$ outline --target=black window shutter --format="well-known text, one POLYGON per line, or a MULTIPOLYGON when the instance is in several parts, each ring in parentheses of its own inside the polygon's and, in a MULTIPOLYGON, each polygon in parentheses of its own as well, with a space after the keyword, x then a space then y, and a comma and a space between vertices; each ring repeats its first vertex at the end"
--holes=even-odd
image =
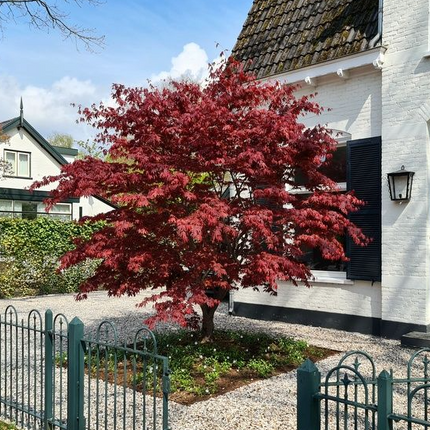
POLYGON ((350 214, 350 219, 356 225, 361 228, 364 234, 374 240, 367 246, 363 247, 356 245, 349 237, 347 241, 347 254, 350 259, 347 268, 347 278, 357 280, 381 281, 381 137, 351 141, 347 142, 347 155, 348 159, 347 174, 347 190, 355 190, 355 195, 367 204, 358 211, 350 214))

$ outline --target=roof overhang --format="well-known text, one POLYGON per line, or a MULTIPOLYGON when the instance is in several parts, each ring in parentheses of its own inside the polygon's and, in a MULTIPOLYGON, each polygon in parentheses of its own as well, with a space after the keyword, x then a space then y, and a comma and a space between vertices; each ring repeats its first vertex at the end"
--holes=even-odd
POLYGON ((341 79, 348 79, 350 70, 356 69, 367 66, 371 66, 380 71, 384 62, 384 55, 386 51, 385 47, 381 46, 367 51, 338 59, 314 65, 285 73, 264 78, 260 81, 276 80, 281 81, 285 81, 291 84, 295 84, 304 83, 311 86, 317 86, 317 79, 329 75, 336 75, 341 79))
POLYGON ((5 126, 2 127, 2 132, 6 133, 10 132, 15 129, 15 128, 19 130, 22 128, 27 131, 42 149, 48 153, 60 166, 68 164, 67 160, 51 145, 37 131, 29 122, 24 119, 20 119, 20 116, 7 122, 5 126))

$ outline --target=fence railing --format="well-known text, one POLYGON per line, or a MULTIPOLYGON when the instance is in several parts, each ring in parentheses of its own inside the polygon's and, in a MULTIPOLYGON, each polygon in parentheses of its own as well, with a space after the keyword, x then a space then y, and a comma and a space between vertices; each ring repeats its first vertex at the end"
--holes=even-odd
POLYGON ((107 321, 100 322, 94 337, 84 335, 84 324, 77 317, 69 321, 61 313, 54 317, 50 309, 46 311, 43 318, 39 311, 33 310, 23 318, 13 306, 8 306, 0 319, 0 417, 13 422, 23 428, 48 430, 61 429, 67 430, 136 429, 168 430, 168 407, 169 379, 168 358, 158 354, 156 338, 150 330, 144 327, 137 331, 132 345, 120 344, 114 323, 107 321))
POLYGON ((335 367, 331 369, 322 381, 320 370, 308 359, 297 371, 297 430, 361 429, 368 430, 391 430, 395 428, 408 429, 430 429, 430 425, 428 405, 430 384, 429 371, 429 361, 430 347, 414 352, 407 364, 406 378, 395 379, 392 372, 382 371, 377 377, 376 368, 372 357, 361 351, 353 351, 346 354, 335 367))

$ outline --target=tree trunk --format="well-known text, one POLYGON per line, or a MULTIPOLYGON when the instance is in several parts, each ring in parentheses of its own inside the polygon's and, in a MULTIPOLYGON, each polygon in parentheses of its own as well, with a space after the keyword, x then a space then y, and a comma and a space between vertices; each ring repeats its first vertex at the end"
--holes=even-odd
MULTIPOLYGON (((215 312, 218 307, 218 305, 211 307, 205 304, 200 305, 202 312, 202 321, 201 334, 203 343, 207 342, 211 342, 213 340, 214 330, 214 316, 215 312)), ((213 293, 213 298, 222 301, 228 292, 228 291, 222 289, 216 288, 213 293)))
POLYGON ((218 306, 210 307, 204 303, 201 307, 203 316, 202 317, 202 325, 201 330, 202 342, 209 342, 213 340, 214 326, 214 315, 216 310, 218 306))

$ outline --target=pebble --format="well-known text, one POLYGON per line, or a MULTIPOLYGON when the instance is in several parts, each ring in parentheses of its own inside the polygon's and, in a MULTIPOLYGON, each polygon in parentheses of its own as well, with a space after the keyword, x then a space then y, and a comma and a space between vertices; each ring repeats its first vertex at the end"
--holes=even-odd
MULTIPOLYGON (((228 393, 188 406, 169 401, 171 430, 296 430, 296 370, 265 380, 257 381, 228 393)), ((400 342, 363 334, 271 321, 262 321, 227 315, 227 306, 223 303, 215 315, 215 327, 258 332, 267 332, 274 336, 285 336, 304 340, 313 345, 340 351, 337 354, 317 363, 323 376, 336 365, 346 351, 361 350, 371 355, 375 363, 378 375, 383 369, 392 369, 396 378, 406 377, 407 362, 414 351, 400 346, 400 342)), ((57 295, 6 300, 1 300, 0 313, 10 304, 15 306, 20 316, 24 317, 32 308, 43 312, 49 307, 55 314, 61 312, 70 320, 77 315, 84 323, 87 336, 95 335, 100 322, 106 319, 115 322, 119 341, 128 343, 133 340, 133 333, 142 326, 143 319, 149 315, 150 309, 135 308, 135 304, 144 298, 144 293, 134 297, 112 298, 102 291, 89 294, 88 300, 75 302, 73 295, 57 295)), ((406 413, 407 400, 404 390, 398 390, 394 396, 395 410, 400 413, 406 413)), ((423 409, 422 403, 415 402, 416 413, 420 414, 423 409)), ((157 330, 164 330, 172 328, 165 324, 157 326, 157 330)), ((408 426, 398 423, 395 430, 406 428, 408 426)), ((367 371, 363 364, 363 373, 367 371)))

